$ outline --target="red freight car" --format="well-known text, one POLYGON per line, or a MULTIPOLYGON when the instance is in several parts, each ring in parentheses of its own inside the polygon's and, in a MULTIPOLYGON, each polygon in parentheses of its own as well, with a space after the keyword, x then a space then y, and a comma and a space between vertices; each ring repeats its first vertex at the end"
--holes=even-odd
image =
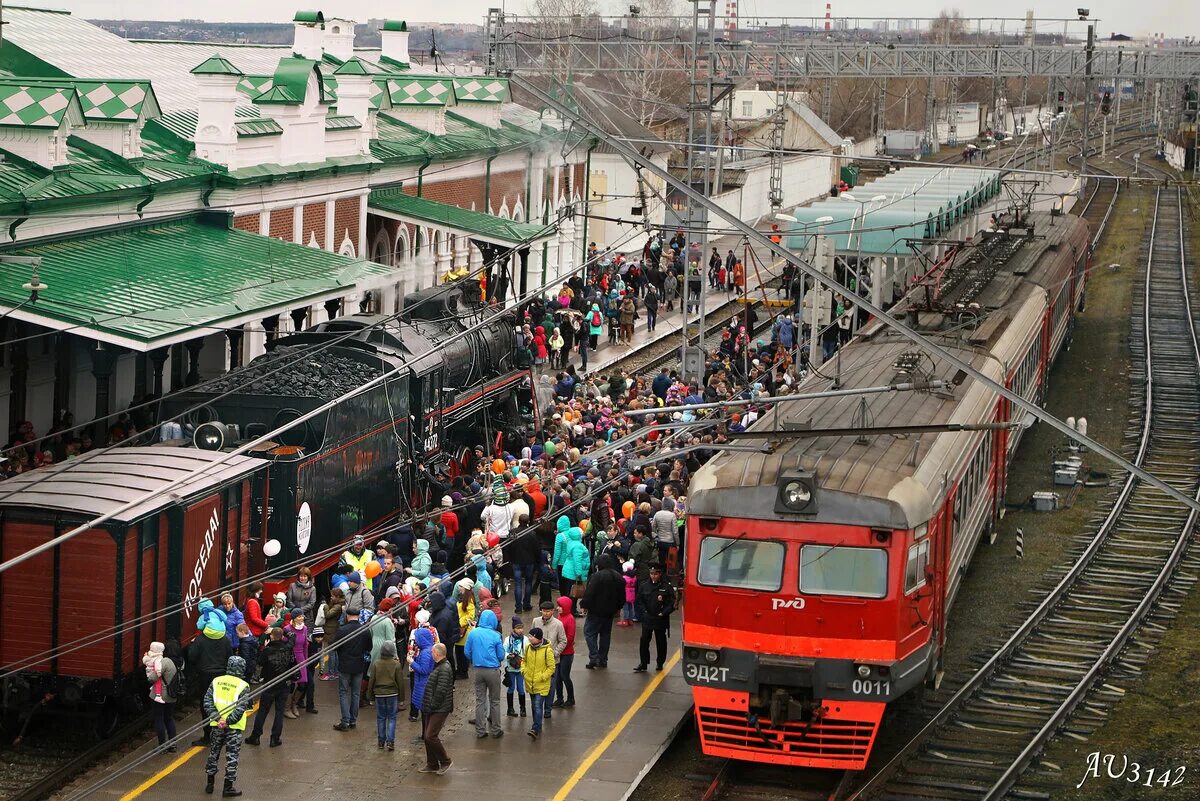
POLYGON ((261 505, 268 461, 196 449, 159 446, 126 448, 88 454, 70 462, 14 477, 0 485, 0 558, 7 560, 194 471, 209 468, 176 488, 137 506, 0 575, 0 664, 5 675, 4 708, 20 710, 49 693, 68 705, 122 698, 138 699, 144 673, 139 659, 151 641, 177 636, 186 641, 195 632, 196 606, 200 596, 244 578, 252 568, 252 553, 261 564, 261 549, 250 547, 262 532, 261 505))

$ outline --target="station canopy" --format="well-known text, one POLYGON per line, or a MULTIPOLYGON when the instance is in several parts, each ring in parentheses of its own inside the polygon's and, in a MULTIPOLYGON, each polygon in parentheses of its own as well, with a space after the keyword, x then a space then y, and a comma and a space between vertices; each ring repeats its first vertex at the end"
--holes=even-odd
POLYGON ((538 223, 525 223, 478 211, 466 209, 408 194, 398 189, 372 190, 368 202, 369 211, 376 215, 419 225, 426 225, 450 231, 455 234, 499 246, 525 248, 552 239, 556 234, 556 224, 546 225, 538 223))
POLYGON ((789 224, 788 248, 802 251, 820 227, 830 236, 836 252, 891 256, 911 254, 910 240, 946 236, 956 224, 982 207, 1001 192, 1001 174, 998 170, 966 169, 938 167, 918 167, 903 169, 853 188, 851 194, 855 201, 839 197, 826 199, 791 212, 798 222, 789 224), (881 195, 886 196, 884 201, 864 202, 881 195))
POLYGON ((0 311, 8 310, 13 318, 142 352, 228 330, 245 323, 398 281, 397 269, 235 229, 230 213, 201 212, 180 217, 7 245, 0 254, 40 258, 39 278, 46 286, 36 302, 29 303, 29 268, 16 263, 0 264, 0 311))

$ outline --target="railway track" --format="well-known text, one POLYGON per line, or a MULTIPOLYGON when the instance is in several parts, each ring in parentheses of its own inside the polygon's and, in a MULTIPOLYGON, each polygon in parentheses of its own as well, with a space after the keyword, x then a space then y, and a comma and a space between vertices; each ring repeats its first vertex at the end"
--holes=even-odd
POLYGON ((118 728, 106 738, 98 740, 91 736, 89 727, 67 731, 57 726, 49 733, 32 735, 0 753, 0 801, 39 801, 57 791, 102 759, 150 729, 150 716, 148 712, 136 716, 118 728))
MULTIPOLYGON (((1085 728, 1102 719, 1106 703, 1120 696, 1120 690, 1100 682, 1117 667, 1137 671, 1161 625, 1144 626, 1150 617, 1169 618, 1177 608, 1173 595, 1190 589, 1197 576, 1178 570, 1185 563, 1190 572, 1200 566, 1186 551, 1198 517, 1157 490, 1126 475, 1110 509, 1072 567, 996 654, 954 694, 932 719, 886 766, 849 799, 973 799, 993 800, 1005 796, 1038 757, 1050 739, 1080 712, 1073 725, 1085 728)), ((1200 475, 1200 359, 1186 261, 1181 190, 1158 189, 1151 236, 1144 246, 1144 275, 1135 300, 1138 310, 1133 322, 1131 384, 1137 389, 1134 418, 1139 424, 1131 443, 1135 462, 1195 495, 1200 475)))
POLYGON ((702 775, 692 777, 697 783, 695 796, 701 801, 836 801, 849 776, 849 772, 796 768, 723 760, 713 776, 702 775))

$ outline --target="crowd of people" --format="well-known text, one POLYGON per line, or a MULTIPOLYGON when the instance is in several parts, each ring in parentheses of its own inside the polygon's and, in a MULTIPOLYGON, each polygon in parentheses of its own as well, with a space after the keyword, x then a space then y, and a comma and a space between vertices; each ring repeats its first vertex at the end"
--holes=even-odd
MULTIPOLYGON (((529 738, 538 739, 549 721, 577 703, 573 678, 577 648, 585 670, 607 670, 613 627, 640 626, 636 672, 663 671, 686 545, 685 519, 689 478, 735 434, 749 427, 777 396, 790 392, 797 378, 791 362, 797 332, 791 315, 781 315, 766 338, 754 338, 749 306, 733 317, 706 361, 703 377, 688 382, 668 368, 649 374, 588 373, 584 355, 603 332, 613 295, 620 305, 676 297, 668 288, 674 272, 611 259, 583 282, 564 286, 556 297, 529 305, 522 346, 542 369, 537 376, 540 418, 520 442, 507 442, 499 453, 477 446, 454 476, 421 467, 434 513, 398 523, 374 541, 356 537, 320 591, 306 568, 271 595, 256 581, 240 605, 230 593, 198 604, 197 635, 184 652, 175 642, 153 644, 144 659, 161 747, 173 750, 175 701, 189 690, 201 694, 208 724, 196 742, 210 747, 207 789, 213 792, 222 749, 226 754, 224 795, 233 797, 241 746, 258 746, 269 725, 269 747, 282 746, 286 720, 317 713, 314 691, 317 681, 337 682, 339 705, 332 727, 343 734, 356 731, 362 706, 374 707, 378 749, 394 751, 401 719, 413 722, 412 736, 426 746, 423 772, 444 773, 453 764, 440 735, 447 718, 470 687, 476 738, 502 738, 504 717, 527 718, 529 738), (261 695, 256 714, 246 714, 253 695, 261 695), (740 405, 712 409, 713 402, 737 400, 740 405)), ((672 262, 689 248, 681 235, 666 245, 650 243, 647 250, 666 249, 672 262)))

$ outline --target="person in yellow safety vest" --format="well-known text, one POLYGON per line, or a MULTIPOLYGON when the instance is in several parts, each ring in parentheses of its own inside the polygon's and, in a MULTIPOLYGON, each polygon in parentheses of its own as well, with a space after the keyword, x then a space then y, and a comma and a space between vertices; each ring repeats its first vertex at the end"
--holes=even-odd
POLYGON ((238 656, 230 656, 227 661, 225 674, 216 677, 206 691, 203 701, 203 710, 213 731, 206 766, 207 781, 205 791, 208 795, 213 793, 221 750, 225 748, 226 756, 225 777, 222 797, 235 797, 243 795, 235 786, 243 735, 246 728, 247 710, 251 702, 248 683, 243 678, 246 667, 246 661, 238 656))
POLYGON ((365 587, 369 590, 374 590, 373 580, 367 576, 366 569, 368 562, 374 559, 376 555, 365 549, 365 539, 361 536, 355 536, 351 548, 342 553, 341 560, 352 567, 363 578, 365 587))

